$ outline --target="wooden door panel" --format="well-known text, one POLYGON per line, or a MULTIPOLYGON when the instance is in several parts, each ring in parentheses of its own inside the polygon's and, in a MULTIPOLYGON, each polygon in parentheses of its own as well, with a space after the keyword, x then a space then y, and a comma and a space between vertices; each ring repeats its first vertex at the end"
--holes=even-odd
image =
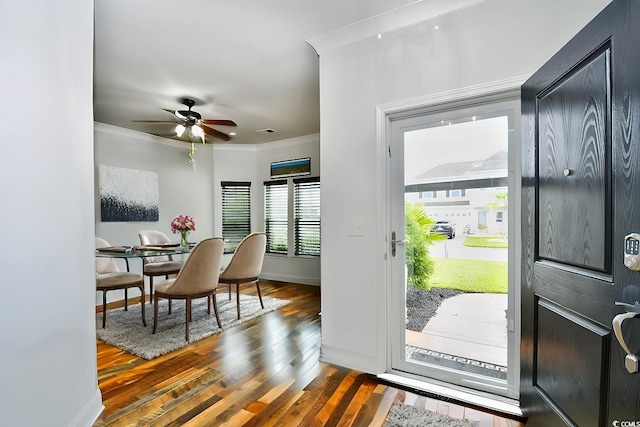
POLYGON ((606 394, 607 374, 609 347, 609 331, 543 298, 538 298, 537 316, 539 332, 536 346, 534 384, 537 392, 559 414, 565 416, 579 426, 598 426, 606 414, 606 394))
MULTIPOLYGON (((614 0, 522 86, 522 275, 521 407, 529 419, 526 426, 608 426, 640 421, 640 374, 629 374, 624 367, 624 353, 611 332, 612 317, 621 311, 614 302, 636 303, 640 296, 640 272, 628 270, 623 263, 624 235, 640 231, 640 48, 640 2, 636 0, 614 0)), ((640 321, 635 320, 622 329, 635 351, 640 351, 640 321)))
POLYGON ((612 292, 613 284, 610 277, 596 275, 590 276, 588 271, 568 268, 561 264, 544 261, 535 263, 535 285, 534 292, 539 295, 543 295, 548 299, 563 307, 580 307, 580 315, 604 327, 611 327, 611 310, 603 310, 603 307, 614 307, 615 299, 612 292))
POLYGON ((610 147, 607 121, 609 117, 610 94, 609 85, 609 58, 610 50, 608 46, 575 65, 573 70, 565 75, 538 97, 538 158, 539 200, 537 213, 539 221, 538 238, 539 257, 599 271, 610 272, 610 254, 608 249, 610 216, 610 147))

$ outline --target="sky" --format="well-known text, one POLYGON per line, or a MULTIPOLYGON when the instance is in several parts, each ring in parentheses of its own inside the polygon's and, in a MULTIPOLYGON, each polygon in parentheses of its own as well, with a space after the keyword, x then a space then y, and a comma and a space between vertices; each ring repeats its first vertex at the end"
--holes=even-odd
POLYGON ((440 164, 468 161, 483 160, 501 150, 508 151, 508 116, 501 116, 479 120, 473 120, 451 125, 447 122, 437 123, 430 127, 412 131, 405 132, 404 154, 405 158, 405 183, 410 183, 415 177, 440 164))

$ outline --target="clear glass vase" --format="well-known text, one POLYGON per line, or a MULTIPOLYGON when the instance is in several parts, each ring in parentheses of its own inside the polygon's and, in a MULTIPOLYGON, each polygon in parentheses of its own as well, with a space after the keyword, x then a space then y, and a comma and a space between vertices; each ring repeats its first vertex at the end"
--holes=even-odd
POLYGON ((190 248, 189 249, 189 244, 188 239, 189 231, 185 230, 180 230, 181 237, 180 246, 182 252, 188 252, 190 248))

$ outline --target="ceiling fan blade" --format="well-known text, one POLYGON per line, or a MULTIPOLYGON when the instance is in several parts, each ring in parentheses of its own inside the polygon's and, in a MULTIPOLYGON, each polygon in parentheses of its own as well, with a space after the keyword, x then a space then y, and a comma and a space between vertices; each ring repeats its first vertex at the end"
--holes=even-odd
POLYGON ((230 136, 222 132, 216 130, 204 125, 200 125, 200 126, 206 135, 209 136, 226 141, 232 140, 230 136))
POLYGON ((237 126, 237 124, 231 120, 215 119, 203 119, 200 121, 204 124, 213 125, 234 126, 237 126))

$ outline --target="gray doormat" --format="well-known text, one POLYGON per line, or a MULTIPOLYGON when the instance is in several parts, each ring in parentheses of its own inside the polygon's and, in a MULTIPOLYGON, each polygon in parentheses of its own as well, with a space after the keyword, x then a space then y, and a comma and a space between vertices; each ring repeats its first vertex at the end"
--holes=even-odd
POLYGON ((473 425, 470 421, 457 419, 452 418, 446 415, 435 413, 424 408, 408 405, 397 401, 392 407, 384 423, 384 427, 472 427, 473 425))

